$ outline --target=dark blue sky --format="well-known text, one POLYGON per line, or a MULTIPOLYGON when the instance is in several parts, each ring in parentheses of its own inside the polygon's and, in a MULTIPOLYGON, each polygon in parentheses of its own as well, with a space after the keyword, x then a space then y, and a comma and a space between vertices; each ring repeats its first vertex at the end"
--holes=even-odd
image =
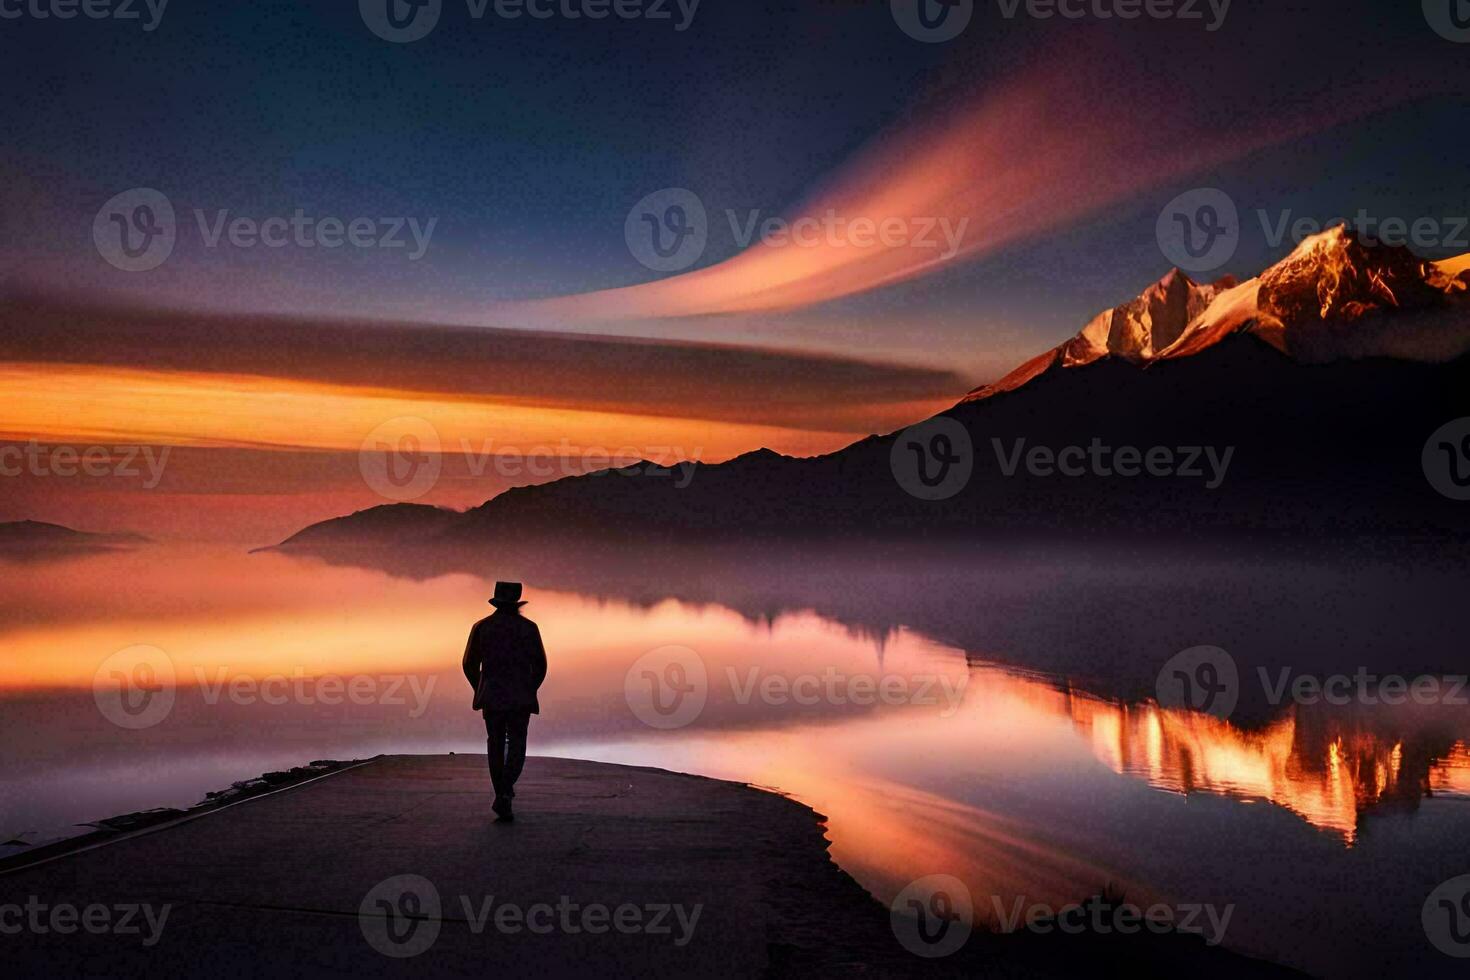
MULTIPOLYGON (((703 266, 736 253, 722 211, 782 213, 880 133, 952 101, 979 96, 1050 44, 1095 35, 1114 53, 1117 73, 1164 70, 1175 95, 1204 117, 1289 111, 1312 95, 1368 77, 1421 87, 1425 97, 1228 162, 1111 205, 1072 226, 930 276, 799 312, 680 323, 624 322, 625 333, 749 341, 942 363, 979 377, 1073 330, 1096 309, 1124 299, 1169 268, 1153 236, 1161 204, 1192 186, 1221 186, 1242 207, 1242 245, 1220 271, 1249 275, 1288 248, 1267 244, 1253 210, 1328 218, 1362 207, 1380 215, 1450 217, 1469 214, 1470 48, 1435 34, 1417 3, 1261 4, 1235 0, 1220 31, 1185 22, 1006 19, 997 2, 979 3, 968 30, 951 43, 921 44, 898 30, 886 0, 785 3, 703 0, 686 31, 670 20, 472 19, 464 0, 446 0, 434 32, 415 43, 389 44, 368 30, 355 2, 171 2, 155 31, 123 20, 0 18, 0 69, 7 137, 0 151, 3 284, 172 306, 483 322, 488 304, 633 284, 659 277, 635 261, 622 236, 627 209, 644 195, 670 185, 694 189, 714 215, 703 266), (383 249, 206 248, 194 228, 193 209, 261 219, 302 209, 314 216, 438 219, 422 260, 383 249), (160 189, 175 206, 182 231, 170 261, 146 273, 118 272, 93 247, 92 220, 106 200, 134 186, 160 189)), ((1138 154, 1157 151, 1140 132, 1138 154)))

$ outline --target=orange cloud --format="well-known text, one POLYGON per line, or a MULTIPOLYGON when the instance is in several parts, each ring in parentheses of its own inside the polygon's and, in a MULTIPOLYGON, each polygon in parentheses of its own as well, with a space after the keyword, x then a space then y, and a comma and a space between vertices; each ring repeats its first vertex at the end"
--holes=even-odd
MULTIPOLYGON (((1178 79, 1144 71, 1118 77, 1107 53, 1078 47, 1017 75, 957 109, 894 129, 874 141, 788 217, 803 235, 760 238, 738 255, 714 265, 645 284, 503 306, 495 314, 506 322, 542 323, 778 311, 804 307, 923 276, 1059 227, 1144 190, 1294 136, 1319 130, 1400 100, 1410 94, 1405 86, 1362 85, 1363 92, 1336 91, 1270 111, 1247 104, 1231 117, 1199 112, 1187 100, 1178 79)), ((729 217, 710 209, 711 227, 729 217)))

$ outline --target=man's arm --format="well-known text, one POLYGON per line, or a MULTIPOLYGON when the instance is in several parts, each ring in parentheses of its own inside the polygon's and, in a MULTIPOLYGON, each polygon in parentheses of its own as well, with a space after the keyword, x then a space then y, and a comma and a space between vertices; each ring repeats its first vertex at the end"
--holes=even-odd
POLYGON ((481 666, 480 657, 474 642, 475 632, 476 627, 472 627, 466 645, 462 661, 462 669, 472 688, 478 691, 481 674, 481 666))
POLYGON ((538 626, 534 631, 533 673, 537 690, 542 685, 547 674, 547 659, 538 626))

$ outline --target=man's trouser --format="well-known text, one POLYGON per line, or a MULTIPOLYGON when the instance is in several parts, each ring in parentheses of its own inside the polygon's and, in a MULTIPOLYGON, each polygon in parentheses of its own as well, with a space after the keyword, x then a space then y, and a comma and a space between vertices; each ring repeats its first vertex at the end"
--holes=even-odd
POLYGON ((514 786, 524 768, 527 746, 527 734, 530 716, 530 711, 487 711, 483 712, 486 727, 490 774, 496 797, 514 798, 514 786))

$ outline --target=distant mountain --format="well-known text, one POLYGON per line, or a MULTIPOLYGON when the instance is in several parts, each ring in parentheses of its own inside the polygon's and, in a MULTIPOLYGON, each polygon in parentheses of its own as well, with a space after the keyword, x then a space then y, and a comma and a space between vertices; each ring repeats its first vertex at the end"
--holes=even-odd
POLYGON ((107 549, 126 547, 146 543, 147 539, 139 535, 128 533, 96 533, 79 531, 57 524, 28 520, 12 522, 0 522, 0 555, 107 549))
MULTIPOLYGON (((427 539, 450 527, 461 514, 456 511, 438 507, 407 503, 400 503, 369 508, 349 515, 320 522, 298 532, 288 541, 296 547, 309 547, 317 543, 329 544, 348 536, 360 544, 388 544, 405 539, 427 539)), ((263 548, 256 551, 267 551, 272 549, 263 548)))
POLYGON ((970 394, 939 418, 956 423, 936 443, 937 419, 903 432, 870 437, 829 455, 799 460, 763 450, 681 473, 649 463, 510 490, 462 514, 396 504, 311 526, 281 544, 285 550, 315 551, 370 544, 409 548, 502 547, 538 538, 634 543, 695 537, 712 541, 927 540, 1048 535, 1067 538, 1135 535, 1266 537, 1402 535, 1436 541, 1461 538, 1470 527, 1470 508, 1435 491, 1420 461, 1426 441, 1442 424, 1470 415, 1470 276, 1464 261, 1430 264, 1401 249, 1367 245, 1342 228, 1307 239, 1287 257, 1248 282, 1198 285, 1176 269, 1131 301, 1095 317, 1077 336, 970 394), (926 477, 943 472, 942 453, 973 468, 946 499, 924 499, 912 460, 925 459, 926 477))

